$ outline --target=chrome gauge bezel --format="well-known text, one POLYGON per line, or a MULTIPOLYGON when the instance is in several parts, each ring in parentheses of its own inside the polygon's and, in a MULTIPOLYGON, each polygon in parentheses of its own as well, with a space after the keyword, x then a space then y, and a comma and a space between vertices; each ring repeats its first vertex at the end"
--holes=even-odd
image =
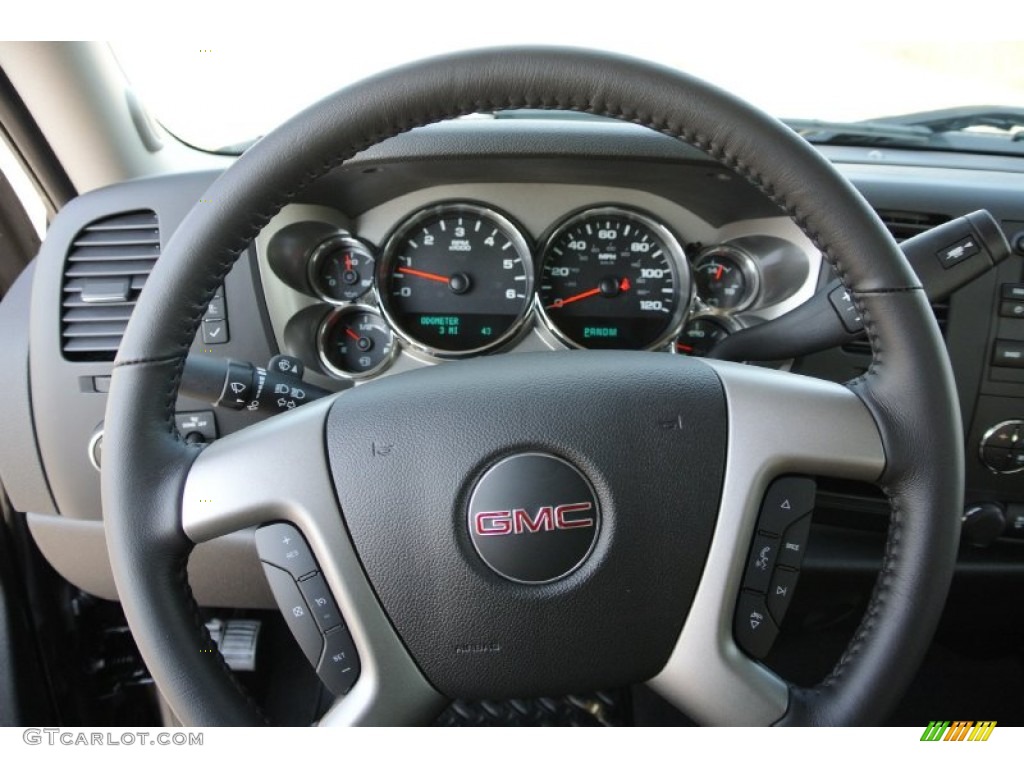
POLYGON ((1024 466, 1014 468, 1005 470, 998 470, 991 467, 988 463, 984 455, 985 451, 987 441, 1002 428, 1012 424, 1017 424, 1021 423, 1021 419, 1008 419, 998 423, 986 430, 982 437, 978 447, 978 456, 983 466, 993 474, 998 475, 1010 475, 1019 473, 1024 471, 1024 466))
POLYGON ((756 259, 743 249, 727 242, 704 248, 693 260, 692 269, 695 276, 700 265, 709 259, 722 254, 736 263, 745 280, 746 288, 742 300, 733 307, 721 309, 708 304, 700 294, 695 277, 693 281, 695 295, 701 306, 703 314, 709 314, 719 316, 728 316, 742 312, 754 305, 761 293, 761 273, 756 259))
POLYGON ((308 258, 306 272, 307 282, 315 297, 327 303, 337 307, 349 306, 375 291, 377 258, 371 246, 347 233, 340 233, 327 238, 316 245, 308 258), (374 265, 372 284, 354 299, 350 300, 338 299, 330 296, 322 289, 316 276, 321 261, 330 253, 340 247, 361 251, 370 261, 374 265))
POLYGON ((730 334, 734 333, 746 327, 744 323, 730 314, 710 311, 703 309, 688 316, 669 346, 670 355, 690 356, 678 350, 677 344, 680 340, 680 335, 690 323, 701 320, 707 320, 719 324, 730 334))
MULTIPOLYGON (((694 294, 694 283, 682 244, 669 227, 651 216, 634 209, 613 205, 605 205, 577 210, 560 219, 544 239, 538 260, 538 271, 543 275, 544 266, 552 246, 568 229, 589 218, 607 216, 621 217, 635 221, 651 229, 664 243, 668 260, 672 263, 676 273, 677 303, 666 330, 653 342, 642 349, 646 351, 660 350, 677 337, 688 317, 694 294)), ((538 287, 534 292, 535 311, 547 331, 568 348, 577 349, 589 349, 574 341, 561 331, 544 308, 538 287)))
POLYGON ((530 319, 535 303, 535 274, 533 252, 521 226, 508 216, 489 206, 463 201, 452 201, 433 205, 420 209, 401 221, 387 238, 376 268, 374 287, 375 300, 379 310, 394 334, 404 347, 436 360, 456 360, 488 353, 500 348, 519 336, 530 319), (439 349, 414 337, 398 322, 390 305, 390 299, 385 290, 399 244, 405 240, 410 232, 424 221, 437 216, 452 213, 466 213, 492 220, 507 236, 521 258, 526 279, 525 297, 515 319, 505 331, 486 344, 472 349, 456 351, 439 349))
POLYGON ((317 327, 315 345, 318 361, 325 371, 332 377, 344 380, 359 381, 371 378, 380 374, 394 362, 398 352, 398 342, 394 329, 378 308, 363 304, 348 303, 328 311, 320 321, 317 327), (331 363, 326 354, 325 347, 325 339, 329 331, 347 314, 368 313, 377 316, 388 329, 392 339, 389 352, 379 363, 372 368, 360 373, 346 371, 331 363))

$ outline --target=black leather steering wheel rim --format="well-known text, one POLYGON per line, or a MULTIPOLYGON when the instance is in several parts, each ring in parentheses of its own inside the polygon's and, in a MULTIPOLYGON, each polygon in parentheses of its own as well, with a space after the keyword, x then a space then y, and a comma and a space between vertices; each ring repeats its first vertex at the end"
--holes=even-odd
POLYGON ((186 723, 250 725, 262 720, 216 653, 200 653, 212 647, 190 593, 185 569, 192 543, 181 524, 182 489, 198 449, 179 440, 173 422, 174 404, 183 363, 207 305, 232 264, 274 214, 305 186, 365 148, 412 128, 474 112, 507 108, 568 109, 627 120, 693 144, 758 188, 798 224, 834 268, 862 312, 874 356, 867 374, 848 384, 874 417, 885 449, 886 466, 879 482, 892 504, 892 517, 883 568, 864 620, 832 675, 813 689, 792 688, 783 724, 855 724, 875 721, 895 703, 931 639, 952 574, 959 532, 959 505, 963 495, 963 448, 954 384, 942 341, 920 285, 893 241, 861 196, 812 148, 783 125, 724 92, 686 75, 633 59, 577 50, 497 49, 447 56, 404 67, 358 83, 311 107, 257 143, 220 177, 171 238, 134 312, 117 357, 105 425, 104 516, 113 573, 126 614, 147 665, 177 715, 186 723))

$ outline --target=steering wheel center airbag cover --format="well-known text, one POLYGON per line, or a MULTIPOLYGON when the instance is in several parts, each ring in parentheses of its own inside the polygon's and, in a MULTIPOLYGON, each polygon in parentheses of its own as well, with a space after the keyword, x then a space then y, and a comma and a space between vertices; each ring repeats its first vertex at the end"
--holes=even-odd
MULTIPOLYGON (((726 409, 721 383, 709 367, 697 361, 650 353, 567 352, 482 359, 411 372, 339 396, 329 416, 327 435, 330 463, 345 520, 363 565, 391 621, 428 679, 444 694, 458 698, 499 698, 585 690, 649 679, 663 667, 678 636, 701 575, 716 518, 725 457, 726 409), (567 473, 550 486, 578 495, 591 485, 596 516, 566 512, 566 523, 594 519, 594 526, 521 533, 518 539, 590 531, 595 535, 580 559, 546 578, 508 580, 487 567, 471 538, 472 510, 471 498, 491 469, 539 455, 579 475, 578 487, 567 473)), ((540 501, 546 488, 523 473, 523 507, 589 503, 582 497, 540 501)), ((544 528, 540 507, 527 513, 534 528, 544 528)))
POLYGON ((593 549, 600 526, 600 506, 593 488, 584 476, 569 462, 547 454, 531 452, 507 457, 488 469, 475 486, 468 504, 468 529, 477 553, 492 570, 512 581, 537 584, 550 582, 566 576, 582 564, 593 549))

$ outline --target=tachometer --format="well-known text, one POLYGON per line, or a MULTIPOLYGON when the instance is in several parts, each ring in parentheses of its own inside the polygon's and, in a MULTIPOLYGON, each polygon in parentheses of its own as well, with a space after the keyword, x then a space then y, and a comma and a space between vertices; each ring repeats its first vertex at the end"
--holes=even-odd
POLYGON ((427 208, 416 213, 389 238, 378 272, 378 293, 382 310, 398 334, 408 343, 438 357, 460 357, 487 351, 505 342, 521 328, 530 309, 533 292, 533 269, 529 247, 517 226, 500 213, 475 205, 459 203, 427 208))
POLYGON ((648 216, 626 209, 607 207, 580 212, 562 223, 549 238, 544 250, 538 299, 544 319, 555 334, 572 346, 593 349, 652 349, 665 343, 680 329, 690 298, 690 279, 680 244, 665 226, 648 216))

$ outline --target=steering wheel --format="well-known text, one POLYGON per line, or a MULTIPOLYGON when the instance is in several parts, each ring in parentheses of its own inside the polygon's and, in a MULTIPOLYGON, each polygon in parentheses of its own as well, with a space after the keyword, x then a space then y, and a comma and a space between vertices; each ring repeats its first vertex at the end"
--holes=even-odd
POLYGON ((954 567, 964 471, 960 420, 948 358, 921 287, 896 245, 864 200, 815 150, 777 121, 698 79, 638 60, 587 51, 543 48, 486 50, 431 59, 362 81, 314 105, 259 141, 221 176, 173 234, 134 311, 116 361, 107 411, 102 490, 110 559, 122 605, 145 662, 176 715, 187 724, 256 724, 263 718, 234 680, 205 630, 187 583, 186 562, 194 544, 262 523, 285 521, 301 530, 344 616, 362 666, 355 687, 331 707, 320 724, 427 723, 450 698, 493 698, 576 692, 645 681, 699 722, 714 724, 858 724, 876 722, 898 701, 934 633, 954 567), (179 440, 172 416, 183 364, 206 306, 234 261, 272 216, 301 189, 360 151, 414 127, 479 111, 514 108, 574 110, 633 122, 692 144, 757 187, 795 221, 832 265, 862 313, 873 353, 870 370, 845 386, 761 368, 641 352, 558 352, 483 358, 391 376, 251 426, 202 449, 179 440), (761 500, 773 478, 792 473, 872 481, 886 493, 892 510, 884 562, 864 619, 832 673, 813 689, 791 685, 738 649, 731 629, 761 500), (526 510, 518 535, 477 536, 512 531, 508 520, 526 510), (480 510, 505 512, 482 525, 480 510))

